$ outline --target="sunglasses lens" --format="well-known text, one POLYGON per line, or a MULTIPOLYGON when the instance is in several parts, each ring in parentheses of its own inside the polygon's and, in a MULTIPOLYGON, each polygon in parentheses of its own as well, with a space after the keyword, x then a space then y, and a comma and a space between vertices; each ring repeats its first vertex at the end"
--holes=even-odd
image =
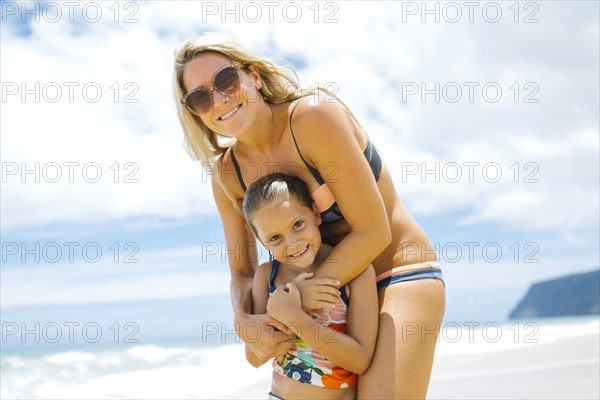
MULTIPOLYGON (((232 65, 221 70, 215 77, 214 85, 215 89, 221 93, 228 95, 233 94, 239 90, 240 84, 240 80, 237 69, 232 65)), ((213 104, 213 95, 212 90, 202 88, 198 88, 187 96, 185 100, 186 106, 196 114, 201 114, 209 111, 213 104)))
POLYGON ((237 69, 233 67, 226 67, 217 74, 215 78, 215 86, 218 91, 225 94, 232 94, 238 91, 240 85, 240 81, 237 69))
POLYGON ((212 105, 212 94, 209 90, 203 89, 199 89, 191 93, 190 93, 186 99, 186 104, 188 108, 198 114, 204 113, 210 109, 212 105))

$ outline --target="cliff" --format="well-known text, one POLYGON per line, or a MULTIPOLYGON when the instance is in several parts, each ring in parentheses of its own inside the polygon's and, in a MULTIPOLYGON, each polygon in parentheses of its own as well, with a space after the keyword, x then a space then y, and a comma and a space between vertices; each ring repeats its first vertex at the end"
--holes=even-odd
POLYGON ((530 318, 600 314, 600 270, 595 270, 591 272, 570 275, 555 279, 536 283, 531 286, 525 296, 511 312, 509 318, 513 319, 520 318, 530 318))

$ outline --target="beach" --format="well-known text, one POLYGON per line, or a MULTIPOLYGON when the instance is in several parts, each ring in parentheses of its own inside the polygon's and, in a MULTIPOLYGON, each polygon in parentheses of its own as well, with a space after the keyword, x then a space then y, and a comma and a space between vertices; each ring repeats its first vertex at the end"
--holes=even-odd
MULTIPOLYGON (((436 356, 427 398, 429 399, 600 399, 600 367, 599 350, 600 336, 596 333, 560 338, 537 343, 518 343, 512 348, 495 349, 494 345, 500 342, 483 345, 472 343, 481 351, 463 352, 458 353, 451 350, 453 343, 441 342, 438 346, 441 354, 436 356)), ((264 379, 231 395, 220 398, 237 399, 265 399, 270 387, 270 379, 264 379)))
POLYGON ((599 345, 600 339, 598 335, 586 335, 560 339, 553 343, 543 344, 533 344, 517 348, 473 354, 450 354, 437 357, 434 364, 428 395, 429 399, 596 399, 600 398, 599 385, 599 345))

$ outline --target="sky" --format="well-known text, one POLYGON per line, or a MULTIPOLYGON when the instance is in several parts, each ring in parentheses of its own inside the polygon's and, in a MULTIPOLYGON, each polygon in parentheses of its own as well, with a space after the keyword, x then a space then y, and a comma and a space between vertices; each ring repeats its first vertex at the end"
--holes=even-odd
POLYGON ((229 276, 221 226, 210 188, 210 176, 185 153, 171 85, 174 52, 186 39, 209 31, 233 36, 253 51, 296 69, 302 87, 320 85, 336 92, 361 121, 391 171, 401 200, 436 245, 446 280, 451 308, 465 305, 451 301, 463 295, 500 297, 507 311, 533 282, 599 267, 599 2, 589 1, 481 2, 253 2, 1 2, 0 75, 2 84, 0 118, 2 272, 0 309, 227 296, 229 276))

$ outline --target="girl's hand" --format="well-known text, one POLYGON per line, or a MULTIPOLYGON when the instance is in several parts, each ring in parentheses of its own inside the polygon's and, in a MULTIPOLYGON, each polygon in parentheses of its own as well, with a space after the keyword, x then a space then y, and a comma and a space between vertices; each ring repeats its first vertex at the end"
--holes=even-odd
POLYGON ((273 318, 284 324, 289 326, 289 322, 294 322, 294 315, 297 315, 297 311, 302 312, 300 292, 294 283, 288 283, 287 285, 278 287, 270 296, 267 305, 267 313, 273 318))
POLYGON ((315 273, 303 273, 295 278, 293 282, 299 291, 303 310, 308 311, 313 309, 326 308, 333 308, 338 299, 339 293, 338 287, 339 283, 336 279, 330 278, 316 278, 312 279, 315 273))

